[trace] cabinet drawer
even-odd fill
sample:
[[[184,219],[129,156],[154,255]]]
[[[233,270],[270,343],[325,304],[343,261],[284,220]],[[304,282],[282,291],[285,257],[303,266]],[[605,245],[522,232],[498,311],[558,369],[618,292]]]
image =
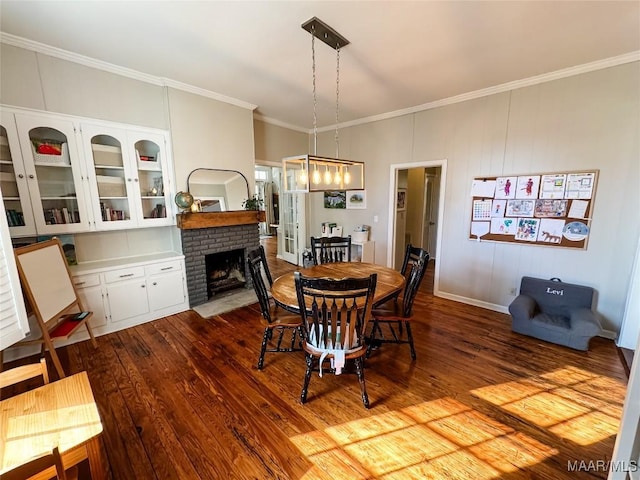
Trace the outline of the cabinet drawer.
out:
[[[99,274],[87,274],[85,275],[81,275],[73,276],[72,281],[76,288],[84,288],[88,287],[97,286],[101,284]]]
[[[182,262],[178,261],[170,261],[146,266],[145,269],[147,275],[153,275],[166,273],[178,271],[181,271],[182,267]]]
[[[118,281],[128,280],[136,278],[144,277],[145,274],[144,267],[140,266],[141,267],[133,267],[107,272],[105,274],[105,279],[107,283],[120,282]]]

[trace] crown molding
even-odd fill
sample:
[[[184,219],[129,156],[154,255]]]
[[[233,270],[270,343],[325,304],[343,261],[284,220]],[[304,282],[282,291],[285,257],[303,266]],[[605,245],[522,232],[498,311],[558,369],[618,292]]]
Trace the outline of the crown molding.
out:
[[[258,106],[232,97],[226,96],[215,92],[166,78],[162,78],[163,85],[186,92],[209,98],[240,107],[254,111]]]
[[[354,126],[402,116],[409,114],[475,99],[496,94],[565,78],[604,69],[624,64],[640,61],[640,50],[629,53],[555,71],[478,90],[416,106],[350,121],[338,124],[339,128]],[[332,131],[336,128],[336,124],[318,128],[318,132]]]
[[[260,114],[254,112],[254,120],[262,121],[262,122],[292,130],[303,133],[308,134],[312,133],[313,131],[306,128],[286,123],[276,119],[264,116]]]
[[[112,64],[3,32],[0,32],[0,43],[22,48],[123,76],[159,86],[165,86],[195,94],[254,111],[253,118],[277,126],[312,135],[313,130],[287,123],[255,113],[257,106],[241,100],[170,79],[158,77],[127,68]],[[640,51],[635,51],[617,56],[514,81],[403,109],[358,119],[338,124],[339,129],[393,118],[496,94],[608,68],[640,60]],[[320,133],[334,130],[337,126],[334,124],[316,129]]]
[[[257,106],[241,100],[170,79],[147,74],[131,69],[95,59],[27,39],[0,31],[0,43],[10,45],[61,59],[122,76],[154,85],[172,88],[202,96],[254,111]]]

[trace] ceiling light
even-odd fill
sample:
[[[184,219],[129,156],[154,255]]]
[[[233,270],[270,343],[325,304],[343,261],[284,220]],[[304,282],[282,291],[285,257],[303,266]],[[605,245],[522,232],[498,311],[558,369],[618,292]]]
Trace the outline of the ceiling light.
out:
[[[339,159],[339,140],[338,136],[339,116],[339,83],[340,61],[340,49],[350,42],[329,26],[318,19],[314,17],[301,26],[311,34],[313,93],[313,147],[314,153],[283,158],[284,182],[284,192],[305,192],[346,189],[357,190],[364,190],[364,162]],[[316,37],[336,50],[336,109],[335,130],[336,158],[324,157],[317,156],[317,105],[316,80],[315,42]],[[323,184],[319,167],[324,167],[324,182]],[[332,176],[330,169],[335,168],[336,173]],[[310,182],[307,173],[313,171]],[[340,173],[344,167],[344,176]]]

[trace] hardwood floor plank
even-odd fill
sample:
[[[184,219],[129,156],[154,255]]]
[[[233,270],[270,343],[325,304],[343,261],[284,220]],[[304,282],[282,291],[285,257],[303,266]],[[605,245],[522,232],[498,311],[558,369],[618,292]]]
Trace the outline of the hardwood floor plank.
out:
[[[611,457],[628,379],[613,341],[595,337],[586,353],[512,333],[510,316],[432,296],[432,285],[422,284],[414,305],[413,330],[418,361],[411,362],[408,345],[384,344],[366,362],[364,373],[372,408],[365,410],[355,374],[312,376],[306,405],[299,402],[305,367],[302,352],[267,354],[263,371],[256,368],[263,328],[257,303],[205,320],[192,310],[98,338],[97,351],[87,341],[57,350],[65,369],[72,374],[85,368],[89,376],[104,426],[103,442],[114,479],[326,479],[423,478],[446,479],[559,480],[579,478],[606,478],[606,471],[572,472],[567,467],[573,462],[606,461]],[[273,238],[267,245],[268,260],[274,278],[297,268],[276,258]],[[432,283],[433,265],[424,279]]]
[[[124,331],[109,335],[117,364],[113,364],[118,386],[122,393],[125,404],[131,415],[138,435],[151,464],[158,478],[199,478],[183,448],[148,385],[147,381],[137,368],[135,358],[131,357],[124,343],[128,336]]]

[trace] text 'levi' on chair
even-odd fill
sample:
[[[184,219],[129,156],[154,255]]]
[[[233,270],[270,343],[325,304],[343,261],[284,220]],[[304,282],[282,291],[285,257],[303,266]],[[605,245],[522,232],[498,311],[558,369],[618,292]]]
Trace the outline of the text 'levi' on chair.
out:
[[[42,343],[42,350],[49,350],[53,363],[60,377],[64,378],[65,374],[54,348],[54,341],[69,338],[81,327],[85,327],[94,347],[98,347],[90,325],[86,322],[92,317],[93,312],[85,311],[72,280],[63,249],[58,238],[53,239],[18,248],[14,250],[22,288],[25,292],[28,305],[35,315],[42,333],[41,338],[19,342],[16,346],[38,343]]]
[[[346,237],[311,237],[311,245],[314,263],[317,265],[321,264],[339,262],[351,262],[351,237],[350,235]]]
[[[332,369],[336,375],[341,374],[345,363],[350,360],[354,362],[361,391],[361,395],[365,408],[370,407],[364,376],[364,357],[366,350],[364,339],[364,332],[370,316],[377,279],[377,273],[364,278],[348,278],[338,279],[305,277],[299,272],[294,273],[297,298],[302,318],[303,344],[307,364],[301,397],[301,402],[305,404],[312,371],[316,361],[322,377],[323,362],[330,361]]]
[[[272,305],[263,275],[267,278],[269,285],[273,283],[266,259],[263,245],[248,253],[247,260],[253,286],[257,296],[265,325],[257,369],[263,369],[265,352],[289,352],[297,350],[295,346],[301,324],[300,316],[289,314],[282,310],[278,312],[276,306]],[[290,342],[282,346],[284,334],[288,331],[291,335]],[[269,343],[274,341],[273,334],[274,330],[278,331],[274,346],[269,347]]]
[[[408,247],[404,265],[411,265],[409,276],[401,299],[396,298],[381,305],[376,305],[372,312],[372,327],[368,339],[367,358],[371,353],[373,347],[383,343],[392,343],[409,344],[412,360],[416,360],[416,354],[410,322],[412,318],[412,309],[415,298],[426,271],[430,255],[424,249],[419,249],[416,261],[409,262],[410,251]],[[386,324],[388,329],[386,338],[380,324]]]

